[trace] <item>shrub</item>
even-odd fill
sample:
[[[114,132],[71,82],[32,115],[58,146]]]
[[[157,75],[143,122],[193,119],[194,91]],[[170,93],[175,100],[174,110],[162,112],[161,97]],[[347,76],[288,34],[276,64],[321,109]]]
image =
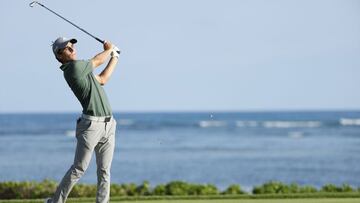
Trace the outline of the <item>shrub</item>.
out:
[[[147,196],[151,194],[150,189],[150,185],[148,181],[144,181],[142,185],[140,185],[137,187],[136,188],[136,194],[139,195],[143,196]]]
[[[208,184],[204,186],[200,192],[199,195],[215,195],[219,194],[219,192],[216,186],[211,184]]]
[[[25,198],[41,198],[44,197],[49,196],[55,192],[57,185],[57,183],[53,181],[47,179],[39,183],[33,182],[30,183],[32,190],[31,188],[30,196]],[[26,197],[22,197],[24,198]]]
[[[40,198],[46,196],[48,196],[54,192],[56,187],[56,183],[52,181],[46,180],[43,181],[39,183],[26,181],[27,182],[4,182],[0,183],[0,198],[3,199],[9,199]]]
[[[302,187],[295,183],[293,183],[289,185],[287,185],[283,183],[274,181],[270,181],[270,182],[263,184],[264,185],[254,187],[253,192],[253,194],[287,194],[306,193],[313,193],[317,192],[317,189],[315,187],[309,186],[304,186]]]
[[[181,181],[173,181],[167,184],[166,183],[165,190],[165,194],[168,195],[172,195],[183,196],[188,194],[189,186],[189,184],[185,182]]]
[[[196,196],[225,195],[232,195],[247,194],[241,189],[240,185],[233,184],[228,187],[222,192],[217,189],[215,185],[209,184],[194,184],[181,181],[173,181],[166,184],[160,184],[152,189],[148,181],[144,181],[141,185],[137,185],[133,183],[127,184],[111,184],[110,191],[112,196],[148,196],[152,195],[161,196],[169,195],[176,196]],[[0,199],[28,199],[43,198],[51,196],[55,191],[57,184],[53,181],[45,180],[41,182],[0,182]],[[353,188],[348,184],[344,184],[341,186],[330,184],[325,185],[319,190],[311,186],[299,186],[298,184],[294,183],[288,185],[280,182],[271,181],[262,185],[254,187],[253,194],[270,194],[270,196],[278,196],[278,194],[285,194],[285,196],[300,193],[314,193],[318,192],[335,193],[351,193],[348,195],[354,195],[353,192],[360,192],[360,188],[357,189]],[[72,190],[69,197],[95,197],[97,188],[96,185],[84,184],[77,184]],[[337,195],[344,195],[342,194],[334,194]]]
[[[348,184],[343,184],[341,188],[341,192],[353,192],[356,190],[354,189]]]
[[[127,194],[125,189],[121,185],[115,184],[111,184],[110,190],[110,194],[113,196],[126,196]]]
[[[302,187],[301,187],[299,192],[302,193],[316,193],[317,191],[317,189],[315,187],[311,186],[304,186]]]
[[[357,191],[348,184],[344,184],[340,187],[337,186],[333,184],[328,184],[324,185],[321,189],[322,192],[354,192]]]
[[[76,184],[78,185],[75,185],[69,195],[69,197],[94,197],[96,193],[96,185]]]
[[[156,186],[153,190],[153,195],[160,196],[162,196],[166,194],[166,189],[164,184],[160,184]]]
[[[219,192],[217,188],[213,185],[209,184],[205,185],[197,184],[190,184],[189,186],[188,195],[214,195],[219,194]]]
[[[234,184],[232,185],[230,185],[226,190],[222,192],[222,194],[229,195],[245,194],[245,192],[241,190],[241,189],[240,185]]]
[[[321,189],[321,192],[331,192],[329,193],[334,192],[341,192],[341,188],[340,188],[333,184],[328,184],[324,185]]]
[[[283,183],[274,181],[270,181],[270,182],[263,184],[264,185],[254,187],[253,192],[255,194],[272,194],[283,193],[284,189],[286,192],[287,188],[283,188],[286,187]]]
[[[134,196],[138,193],[136,193],[136,188],[137,188],[136,184],[132,183],[128,184],[121,184],[121,187],[126,191],[126,195],[129,196]]]

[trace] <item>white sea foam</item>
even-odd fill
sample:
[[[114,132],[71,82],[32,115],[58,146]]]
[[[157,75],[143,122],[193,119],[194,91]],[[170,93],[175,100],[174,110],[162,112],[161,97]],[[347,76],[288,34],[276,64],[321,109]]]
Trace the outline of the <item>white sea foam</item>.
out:
[[[360,126],[360,118],[352,119],[354,118],[341,118],[340,120],[340,124],[344,126]]]
[[[261,124],[266,128],[294,128],[298,127],[309,128],[314,128],[319,127],[321,126],[321,122],[317,121],[266,121]]]
[[[120,119],[116,121],[118,122],[117,123],[122,126],[129,126],[135,123],[134,122],[134,121],[130,119]]]
[[[226,122],[222,121],[221,121],[205,120],[204,121],[200,121],[199,124],[199,126],[203,128],[212,127],[221,127],[226,126]]]
[[[288,134],[290,138],[298,139],[302,138],[304,133],[300,131],[292,131],[294,132],[289,132]]]
[[[67,130],[65,133],[66,136],[71,137],[75,137],[76,133],[76,131],[74,130]]]
[[[256,127],[258,126],[258,122],[256,121],[236,121],[236,126],[239,127]]]

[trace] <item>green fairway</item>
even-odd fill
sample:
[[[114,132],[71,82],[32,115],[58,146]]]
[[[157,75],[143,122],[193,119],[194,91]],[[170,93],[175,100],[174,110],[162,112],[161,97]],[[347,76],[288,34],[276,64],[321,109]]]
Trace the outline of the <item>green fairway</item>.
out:
[[[174,203],[360,203],[360,198],[344,198],[340,199],[336,198],[330,198],[318,199],[314,198],[316,199],[246,199],[224,200],[154,200],[132,201],[110,201],[113,203],[135,203],[133,202],[140,203],[167,203],[165,202]],[[85,203],[89,203],[91,202],[87,202]]]
[[[225,199],[203,200],[147,200],[115,201],[111,201],[111,203],[168,203],[166,202],[173,203],[360,203],[360,198],[304,198],[298,199]],[[0,200],[0,203],[21,203],[19,202],[28,203],[41,203],[44,201],[42,200]],[[84,203],[94,203],[95,199],[91,200],[87,198],[88,199],[83,199],[70,199],[66,202],[71,203],[75,203],[79,202]]]

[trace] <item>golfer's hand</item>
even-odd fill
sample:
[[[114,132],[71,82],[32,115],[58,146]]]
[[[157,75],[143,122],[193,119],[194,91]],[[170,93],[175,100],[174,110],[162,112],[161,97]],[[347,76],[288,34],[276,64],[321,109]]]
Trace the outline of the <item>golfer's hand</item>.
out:
[[[103,43],[104,50],[109,50],[113,49],[113,43],[112,45],[109,41],[105,41],[104,45]]]
[[[114,45],[111,53],[111,57],[115,57],[119,58],[120,50],[115,46]]]

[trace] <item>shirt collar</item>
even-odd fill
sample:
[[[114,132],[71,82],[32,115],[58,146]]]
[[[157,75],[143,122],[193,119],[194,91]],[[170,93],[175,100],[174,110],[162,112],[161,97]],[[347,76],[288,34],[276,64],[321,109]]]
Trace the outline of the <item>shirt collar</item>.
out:
[[[60,68],[63,72],[64,71],[69,67],[67,66],[71,63],[69,62],[66,63],[61,65]]]

